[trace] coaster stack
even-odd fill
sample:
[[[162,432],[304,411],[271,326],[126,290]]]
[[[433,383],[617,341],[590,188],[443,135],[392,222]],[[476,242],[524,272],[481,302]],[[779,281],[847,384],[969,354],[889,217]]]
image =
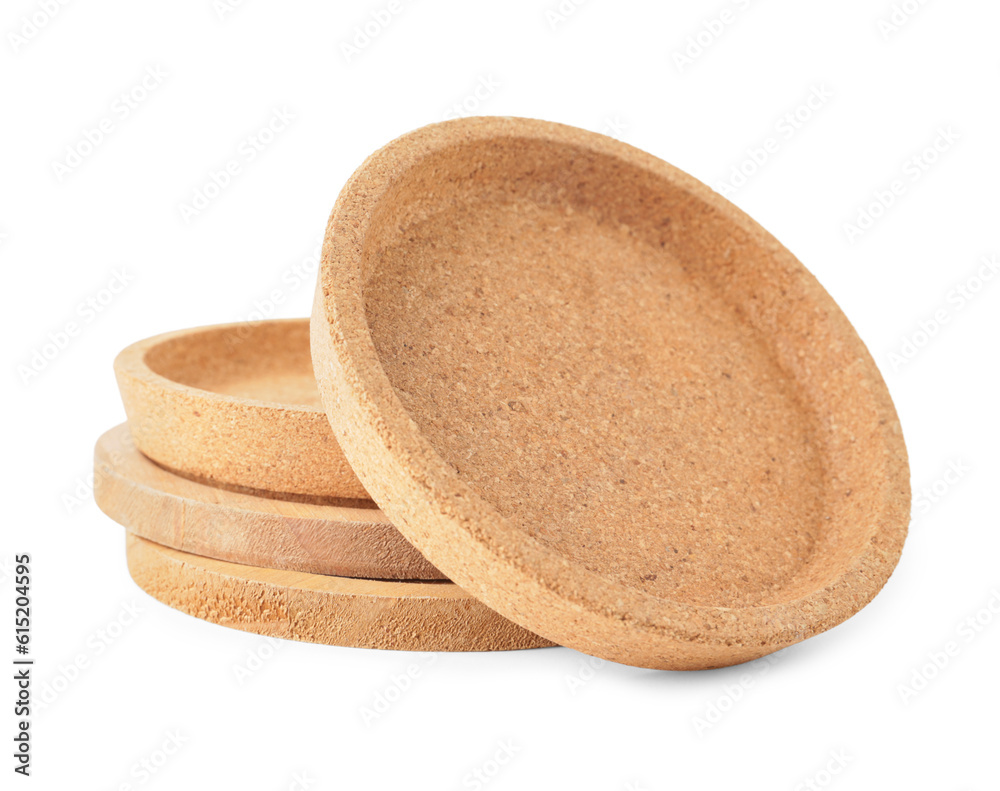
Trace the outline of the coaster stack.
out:
[[[546,122],[506,118],[473,118],[433,125],[404,136],[369,157],[342,190],[329,221],[312,319],[211,327],[160,336],[126,348],[115,365],[129,423],[101,437],[95,456],[98,503],[129,531],[127,551],[132,578],[151,595],[188,614],[249,631],[337,645],[414,650],[497,650],[559,644],[622,663],[665,669],[716,668],[754,659],[835,626],[865,606],[884,585],[900,557],[909,516],[908,462],[898,419],[878,369],[840,308],[798,260],[750,218],[699,182],[657,158],[602,135]]]
[[[549,642],[508,621],[444,578],[388,521],[355,478],[333,438],[312,374],[307,319],[202,328],[163,335],[129,346],[116,360],[115,369],[129,421],[100,437],[95,450],[95,498],[104,512],[127,529],[126,551],[130,572],[139,586],[159,600],[189,615],[254,633],[343,646],[409,650],[478,651],[537,647]]]

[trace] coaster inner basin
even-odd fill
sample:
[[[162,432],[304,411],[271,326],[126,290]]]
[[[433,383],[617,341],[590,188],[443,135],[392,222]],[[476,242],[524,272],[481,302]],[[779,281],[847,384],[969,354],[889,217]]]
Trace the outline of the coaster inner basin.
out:
[[[200,333],[199,344],[193,344],[190,338],[182,337],[158,344],[147,351],[145,361],[152,371],[169,379],[198,389],[230,396],[284,405],[293,405],[317,409],[322,408],[309,354],[309,329],[306,321],[248,323],[245,328],[228,325],[207,329]]]
[[[658,596],[698,605],[748,607],[784,600],[813,559],[827,519],[823,448],[816,416],[766,340],[718,290],[709,275],[668,244],[670,214],[659,229],[635,228],[560,186],[558,173],[546,173],[551,181],[527,191],[504,183],[428,197],[403,231],[388,218],[374,247],[379,260],[365,274],[364,301],[375,348],[399,399],[433,446],[485,500],[521,529],[572,561],[619,583]]]

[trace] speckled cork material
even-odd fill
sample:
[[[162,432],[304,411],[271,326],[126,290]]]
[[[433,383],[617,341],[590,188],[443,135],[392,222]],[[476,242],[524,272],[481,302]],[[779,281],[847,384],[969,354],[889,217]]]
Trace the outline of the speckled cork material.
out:
[[[352,471],[332,435],[317,392],[310,361],[308,320],[297,319],[210,326],[164,334],[130,345],[115,359],[115,372],[131,430],[140,451],[171,471],[212,485],[304,501],[362,504],[370,499]]]
[[[94,461],[94,498],[103,512],[135,534],[165,546],[211,558],[267,568],[342,576],[381,579],[429,580],[442,579],[441,573],[407,542],[378,509],[299,503],[238,493],[208,486],[171,474],[142,455],[134,446],[127,424],[107,431],[96,443]]]
[[[535,120],[474,117],[427,127],[400,138],[368,158],[343,189],[329,221],[312,324],[312,353],[321,396],[338,442],[368,492],[402,533],[448,577],[502,615],[548,639],[603,658],[651,668],[689,669],[725,666],[754,659],[836,626],[866,605],[884,585],[900,557],[909,518],[909,467],[899,421],[882,378],[863,343],[831,297],[797,259],[753,220],[698,181],[647,153],[599,134]]]
[[[551,643],[509,622],[449,582],[415,582],[363,580],[258,568],[205,558],[168,548],[134,535],[127,534],[127,557],[129,570],[135,582],[150,595],[173,608],[206,621],[262,635],[340,646],[416,651],[495,651],[542,647]]]

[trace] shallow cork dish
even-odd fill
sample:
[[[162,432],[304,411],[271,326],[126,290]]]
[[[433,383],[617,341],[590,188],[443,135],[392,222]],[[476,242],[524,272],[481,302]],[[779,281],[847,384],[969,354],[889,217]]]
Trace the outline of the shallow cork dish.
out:
[[[697,180],[649,154],[602,135],[547,122],[510,118],[473,118],[433,125],[404,136],[369,157],[342,190],[328,224],[312,324],[313,365],[335,434],[359,479],[396,526],[446,575],[499,613],[551,640],[607,659],[651,668],[696,669],[749,661],[832,628],[867,604],[887,581],[900,556],[909,516],[908,464],[900,425],[885,384],[860,338],[831,297],[796,258],[753,220]]]
[[[310,359],[308,319],[292,319],[202,327],[159,335],[131,345],[118,355],[114,368],[131,430],[140,450],[161,465],[177,473],[216,486],[303,501],[356,503],[371,501],[334,440],[315,385]]]
[[[494,651],[544,647],[552,644],[505,619],[448,581],[432,582],[363,580],[258,568],[205,558],[165,547],[132,534],[127,534],[127,562],[132,579],[147,593],[172,608],[206,621],[257,634],[338,646],[413,651]]]
[[[94,459],[94,497],[103,512],[134,534],[172,548],[215,559],[267,568],[361,578],[416,580],[436,580],[444,577],[399,533],[378,509],[291,502],[219,489],[177,476],[156,465],[136,449],[127,425],[121,425],[105,433],[96,443]]]

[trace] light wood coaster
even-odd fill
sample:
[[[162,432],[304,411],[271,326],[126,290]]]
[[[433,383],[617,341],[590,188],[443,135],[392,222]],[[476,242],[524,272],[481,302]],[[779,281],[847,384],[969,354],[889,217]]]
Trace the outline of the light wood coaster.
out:
[[[341,192],[328,225],[313,317],[312,351],[322,399],[340,445],[367,490],[396,526],[448,577],[506,617],[556,642],[611,660],[654,668],[690,669],[729,665],[754,659],[839,624],[869,602],[886,582],[900,556],[909,517],[909,473],[900,424],[880,372],[847,318],[806,268],[768,232],[709,188],[656,157],[605,136],[542,121],[498,117],[465,119],[427,127],[396,140],[367,159]]]
[[[94,459],[95,500],[105,513],[133,533],[163,545],[202,556],[267,568],[343,576],[383,579],[431,580],[444,578],[390,523],[377,508],[353,508],[290,502],[217,489],[171,474],[145,457],[135,448],[127,425],[121,425],[105,433],[97,442]]]
[[[260,568],[205,558],[165,547],[132,534],[127,534],[128,568],[135,582],[146,592],[168,606],[204,620],[257,634],[339,646],[416,651],[499,651],[547,646],[551,644],[503,618],[450,582],[414,582],[363,580]]]
[[[319,399],[310,361],[308,320],[298,319],[210,326],[164,334],[138,342],[122,351],[115,361],[115,371],[129,423],[139,449],[156,462],[180,474],[218,486],[300,500],[350,503],[370,500],[337,445]]]

